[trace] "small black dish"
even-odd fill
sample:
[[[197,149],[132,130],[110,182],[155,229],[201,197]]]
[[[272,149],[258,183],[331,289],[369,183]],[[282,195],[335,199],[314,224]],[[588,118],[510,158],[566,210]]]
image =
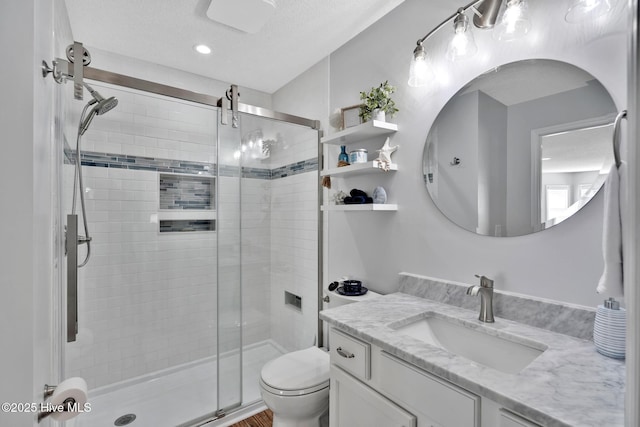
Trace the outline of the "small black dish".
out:
[[[359,291],[353,292],[348,292],[344,290],[343,286],[337,288],[336,292],[340,294],[340,295],[349,296],[361,296],[367,293],[368,292],[368,288],[361,286]]]
[[[344,292],[349,293],[355,293],[359,292],[362,286],[362,282],[359,280],[349,279],[342,281],[342,285]]]

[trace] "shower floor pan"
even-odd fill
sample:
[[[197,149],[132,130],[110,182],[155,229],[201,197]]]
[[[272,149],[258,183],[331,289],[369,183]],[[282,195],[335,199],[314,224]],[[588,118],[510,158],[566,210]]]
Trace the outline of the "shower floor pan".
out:
[[[217,400],[216,369],[216,360],[199,364],[156,378],[124,387],[94,396],[88,394],[92,412],[86,412],[67,422],[68,427],[107,427],[114,426],[117,419],[130,414],[135,415],[135,419],[126,425],[133,427],[174,427],[214,411]],[[258,382],[261,369],[265,363],[284,353],[273,342],[266,341],[245,349],[243,356],[242,401],[244,405],[261,400]],[[231,395],[237,395],[237,383]]]

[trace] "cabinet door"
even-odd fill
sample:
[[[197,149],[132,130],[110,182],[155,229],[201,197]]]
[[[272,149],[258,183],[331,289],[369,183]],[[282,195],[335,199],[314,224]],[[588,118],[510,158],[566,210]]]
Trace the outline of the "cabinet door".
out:
[[[500,409],[499,414],[499,421],[500,419],[499,427],[540,427],[540,426],[523,418],[503,409]]]
[[[469,392],[382,351],[379,364],[380,382],[380,391],[403,405],[410,410],[418,417],[420,426],[467,427],[478,427],[480,416],[480,398]]]
[[[416,427],[416,418],[411,414],[349,375],[334,365],[331,365],[330,375],[331,379],[330,390],[330,427]]]

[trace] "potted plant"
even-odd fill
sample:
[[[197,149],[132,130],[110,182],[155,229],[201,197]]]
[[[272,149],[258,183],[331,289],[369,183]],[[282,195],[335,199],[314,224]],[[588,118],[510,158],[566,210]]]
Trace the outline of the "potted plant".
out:
[[[376,87],[372,87],[369,92],[360,92],[360,99],[364,102],[360,107],[360,116],[363,120],[365,122],[372,119],[384,121],[387,113],[391,118],[399,110],[396,108],[395,103],[389,96],[395,91],[395,88],[386,81]]]

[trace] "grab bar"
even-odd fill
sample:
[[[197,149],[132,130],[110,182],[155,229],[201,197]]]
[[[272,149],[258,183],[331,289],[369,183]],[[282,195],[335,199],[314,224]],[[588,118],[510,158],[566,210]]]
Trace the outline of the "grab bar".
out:
[[[67,214],[66,241],[67,267],[67,342],[75,342],[78,329],[78,300],[77,289],[78,267],[78,215],[74,214]]]
[[[623,118],[627,118],[627,110],[621,110],[617,115],[614,121],[613,140],[613,150],[615,162],[617,167],[620,167],[621,163],[620,152],[620,124]]]

